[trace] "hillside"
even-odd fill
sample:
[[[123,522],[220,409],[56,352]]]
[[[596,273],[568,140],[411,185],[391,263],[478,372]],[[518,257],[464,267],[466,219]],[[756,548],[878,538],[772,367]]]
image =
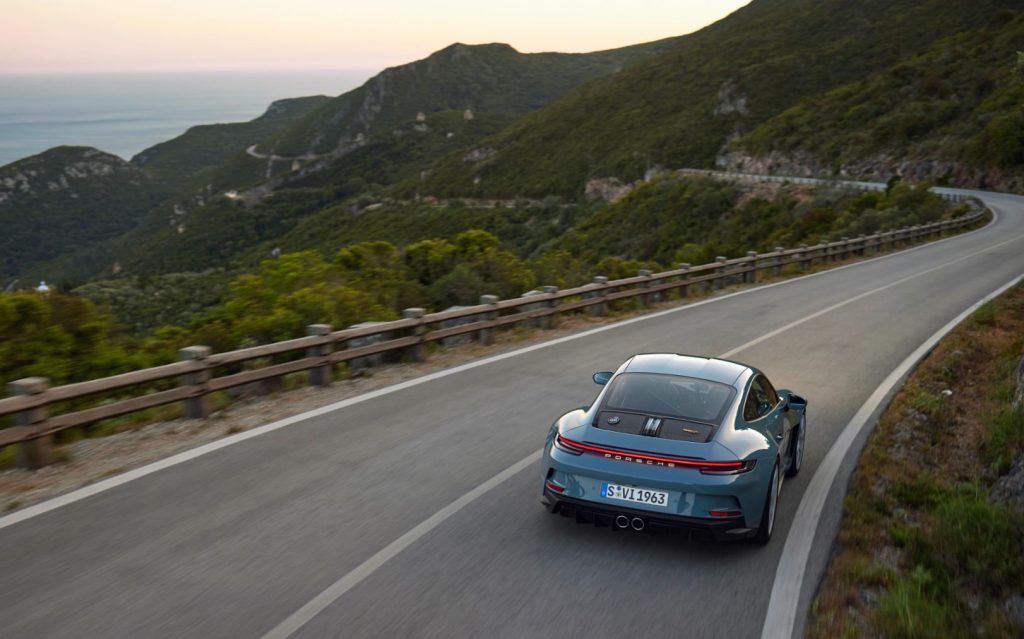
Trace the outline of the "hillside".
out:
[[[331,99],[275,134],[251,139],[257,145],[250,154],[237,154],[208,177],[209,183],[217,190],[242,189],[269,180],[275,188],[279,181],[328,168],[347,155],[390,136],[392,131],[426,117],[455,112],[468,118],[487,116],[503,118],[505,122],[549,103],[590,79],[613,73],[669,49],[674,38],[612,50],[581,54],[544,53],[523,55],[507,44],[496,43],[480,45],[453,44],[421,60],[383,70],[358,88]]]
[[[275,153],[293,156],[328,153],[357,144],[359,135],[367,135],[375,128],[386,128],[414,119],[416,115],[455,110],[503,114],[524,114],[545,105],[588,80],[618,71],[668,48],[675,39],[671,39],[613,50],[582,54],[545,53],[523,54],[506,44],[467,45],[456,43],[415,62],[387,69],[356,89],[332,100],[269,142]]]
[[[454,304],[474,303],[483,292],[514,297],[538,285],[576,286],[599,274],[614,277],[634,276],[639,267],[662,270],[679,262],[706,263],[718,255],[737,257],[749,250],[768,251],[779,245],[791,246],[931,221],[964,213],[968,207],[951,205],[925,190],[901,183],[886,193],[861,193],[802,185],[725,183],[683,175],[667,175],[639,186],[613,205],[582,207],[556,201],[524,202],[514,208],[456,201],[445,203],[378,203],[373,210],[334,212],[345,219],[332,236],[319,236],[303,224],[276,242],[242,254],[245,259],[240,270],[94,281],[73,291],[113,310],[122,325],[141,334],[169,322],[215,333],[229,311],[234,317],[229,323],[272,324],[297,312],[313,322],[324,307],[297,293],[295,287],[310,288],[309,295],[320,299],[323,273],[334,272],[345,286],[375,299],[380,308],[396,316],[405,308],[416,305],[438,310]],[[261,307],[260,313],[241,312],[229,300],[245,289]],[[345,317],[368,319],[359,308],[349,308]],[[255,286],[254,273],[263,273],[267,280]],[[296,320],[290,330],[301,332],[304,325]],[[274,288],[279,298],[267,294],[266,287]]]
[[[1024,63],[1017,52],[1024,49],[1024,14],[1004,12],[989,25],[938,42],[921,55],[910,58],[881,73],[804,101],[769,120],[738,141],[727,160],[732,168],[757,171],[772,167],[783,172],[823,174],[839,173],[877,179],[896,173],[916,179],[931,179],[960,185],[1022,191],[1024,187],[1021,173],[1024,163]]]
[[[178,137],[143,150],[131,159],[132,164],[142,168],[168,188],[176,192],[184,190],[187,186],[201,183],[205,173],[222,164],[257,141],[275,134],[329,100],[328,96],[311,96],[274,101],[262,115],[248,122],[213,124],[194,126]]]
[[[508,45],[453,45],[419,61],[383,71],[361,87],[322,104],[269,139],[248,138],[256,145],[243,143],[242,130],[218,125],[211,132],[228,137],[235,151],[227,161],[188,180],[195,186],[150,212],[133,233],[102,246],[89,246],[48,266],[57,273],[97,273],[114,253],[130,275],[199,270],[230,265],[245,253],[288,232],[300,219],[354,198],[374,198],[397,183],[406,183],[405,196],[415,197],[416,184],[439,159],[451,153],[466,153],[481,139],[503,130],[525,111],[539,107],[597,75],[612,73],[670,47],[671,39],[619,49],[586,54],[521,54]],[[180,181],[190,160],[194,165],[199,131],[142,153],[136,159],[144,168]]]
[[[0,168],[0,226],[4,231],[0,238],[0,281],[5,286],[29,267],[71,252],[79,247],[119,236],[135,226],[144,213],[160,200],[164,193],[146,173],[116,156],[91,148],[62,146]],[[101,260],[103,270],[111,269],[112,262]]]
[[[96,276],[115,258],[130,277],[219,268],[250,268],[274,249],[324,248],[404,223],[401,211],[417,210],[415,232],[395,231],[396,237],[443,235],[470,226],[466,219],[452,220],[490,200],[547,202],[554,196],[564,204],[585,206],[572,214],[586,216],[593,206],[584,195],[592,178],[616,177],[626,184],[666,167],[712,166],[737,138],[753,145],[762,126],[804,102],[903,70],[910,60],[922,58],[921,69],[944,60],[942,52],[960,37],[956,92],[973,92],[979,122],[997,92],[1002,115],[983,125],[1002,142],[1011,141],[1016,94],[995,70],[990,83],[968,88],[996,56],[997,48],[1014,46],[1010,36],[978,54],[972,43],[1016,24],[1010,0],[910,0],[849,2],[845,0],[758,0],[695,34],[617,50],[585,54],[520,54],[507,45],[452,45],[420,61],[386,70],[357,89],[322,103],[269,137],[239,149],[240,136],[234,139],[234,155],[221,165],[202,172],[201,188],[184,192],[149,212],[134,231],[111,242],[87,246],[46,266],[51,273]],[[860,124],[883,126],[881,112],[903,103],[906,87],[891,79],[877,89],[875,116]],[[469,207],[436,208],[432,202],[467,199]],[[873,91],[866,87],[849,101],[867,101]],[[163,162],[174,173],[173,144]],[[507,219],[532,219],[532,213],[515,211]],[[982,146],[966,144],[955,153],[976,152]],[[160,166],[157,153],[144,166]],[[548,240],[536,234],[535,247]]]
[[[667,52],[620,73],[591,82],[559,101],[524,118],[500,134],[481,143],[496,152],[479,162],[464,162],[462,157],[450,157],[434,171],[425,191],[438,196],[462,195],[482,191],[491,196],[581,196],[588,178],[614,176],[631,182],[653,167],[710,167],[729,139],[749,131],[798,102],[878,72],[928,48],[936,40],[985,25],[998,17],[1000,9],[1019,7],[1019,3],[1006,0],[903,0],[851,2],[847,0],[757,0],[701,31],[674,41]]]

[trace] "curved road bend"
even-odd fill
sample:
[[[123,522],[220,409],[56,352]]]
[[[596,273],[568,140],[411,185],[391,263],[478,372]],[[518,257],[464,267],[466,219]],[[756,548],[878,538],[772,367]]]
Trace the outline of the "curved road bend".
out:
[[[976,232],[873,261],[668,312],[426,381],[231,445],[9,526],[0,518],[0,637],[251,637],[292,635],[298,637],[628,636],[759,637],[779,557],[790,528],[818,526],[801,611],[820,575],[840,516],[841,496],[856,456],[846,458],[820,521],[792,521],[801,496],[832,442],[881,381],[926,339],[974,302],[1024,272],[1024,197],[977,193],[1000,215],[995,223]],[[529,463],[462,508],[444,510],[476,487],[536,452],[550,423],[561,411],[590,401],[596,392],[589,373],[612,367],[639,350],[719,355],[754,341],[731,356],[760,365],[779,386],[795,389],[811,401],[806,467],[783,491],[777,536],[768,547],[708,544],[598,529],[546,514],[539,504],[538,464]],[[414,529],[386,562],[363,563]],[[432,517],[434,526],[415,528]]]

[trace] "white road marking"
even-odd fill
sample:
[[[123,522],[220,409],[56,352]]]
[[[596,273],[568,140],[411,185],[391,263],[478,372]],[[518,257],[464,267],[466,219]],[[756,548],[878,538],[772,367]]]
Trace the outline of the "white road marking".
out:
[[[761,635],[762,639],[787,639],[792,637],[795,629],[805,571],[826,499],[842,463],[853,443],[893,391],[910,372],[935,346],[940,340],[977,309],[1024,279],[1024,275],[1015,278],[970,307],[940,329],[905,359],[877,388],[845,427],[816,470],[802,498],[792,521],[807,522],[812,525],[791,525],[779,560]]]
[[[397,555],[428,533],[439,526],[474,500],[513,476],[539,459],[543,451],[538,450],[476,487],[430,517],[346,574],[262,637],[262,639],[286,639],[349,591],[368,577],[390,559]],[[1008,243],[1021,240],[1024,236],[1018,236],[986,248],[874,289],[774,330],[758,338],[731,350],[720,357],[727,357],[831,311],[873,294],[997,248]],[[901,377],[896,370],[886,381],[895,376],[894,385]],[[965,315],[960,315],[949,327],[955,326]],[[835,474],[834,470],[827,481],[830,487]],[[812,481],[812,487],[816,485],[820,469]],[[876,392],[869,398],[867,406],[875,399]],[[803,521],[799,512],[793,521]],[[816,516],[820,516],[820,508],[811,521],[817,521]],[[781,637],[790,635],[763,635],[767,637]],[[848,434],[844,431],[836,445]],[[791,526],[791,538],[794,530],[803,528]],[[865,410],[863,406],[857,413],[858,417]],[[919,356],[920,347],[911,357]],[[1009,287],[1011,283],[1002,288],[996,294]],[[799,579],[803,577],[801,563]],[[971,308],[975,308],[984,302],[980,302]],[[993,294],[985,298],[990,300]],[[808,543],[807,552],[811,549]]]
[[[392,558],[453,516],[476,499],[533,464],[539,461],[542,450],[537,450],[455,500],[373,555],[322,592],[263,636],[263,639],[283,639],[287,638],[348,591],[357,585]]]
[[[998,216],[993,209],[993,219],[988,225],[976,230],[847,265],[770,284],[762,285],[728,294],[640,316],[482,359],[379,389],[224,438],[114,476],[0,517],[0,529],[16,524],[174,466],[241,442],[350,406],[445,377],[552,346],[587,337],[607,331],[733,298],[740,295],[786,285],[920,250],[970,235],[998,222]]]
[[[1007,244],[1021,240],[1024,236],[1017,236],[936,266],[894,281],[874,289],[862,293],[808,315],[800,319],[785,325],[758,337],[723,354],[721,358],[728,358],[742,351],[761,343],[795,327],[815,319],[833,311],[875,294],[917,278],[996,249]]]

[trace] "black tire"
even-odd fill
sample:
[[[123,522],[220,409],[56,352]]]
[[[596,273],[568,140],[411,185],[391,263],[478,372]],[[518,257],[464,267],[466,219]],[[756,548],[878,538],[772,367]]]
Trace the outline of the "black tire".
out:
[[[770,541],[772,534],[775,522],[778,500],[781,489],[782,479],[779,469],[779,464],[777,461],[772,468],[772,481],[770,481],[762,514],[761,521],[753,540],[756,544],[765,545]]]
[[[793,477],[797,475],[801,469],[805,451],[806,425],[806,414],[801,419],[799,426],[797,427],[798,431],[791,447],[791,457],[789,467],[786,473],[786,477]]]

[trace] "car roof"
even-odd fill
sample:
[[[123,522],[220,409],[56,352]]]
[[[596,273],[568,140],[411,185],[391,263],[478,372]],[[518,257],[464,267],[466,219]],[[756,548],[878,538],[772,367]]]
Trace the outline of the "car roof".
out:
[[[720,359],[669,353],[637,354],[627,362],[621,372],[632,372],[670,374],[703,379],[730,385],[734,385],[741,375],[752,367],[742,364]]]

